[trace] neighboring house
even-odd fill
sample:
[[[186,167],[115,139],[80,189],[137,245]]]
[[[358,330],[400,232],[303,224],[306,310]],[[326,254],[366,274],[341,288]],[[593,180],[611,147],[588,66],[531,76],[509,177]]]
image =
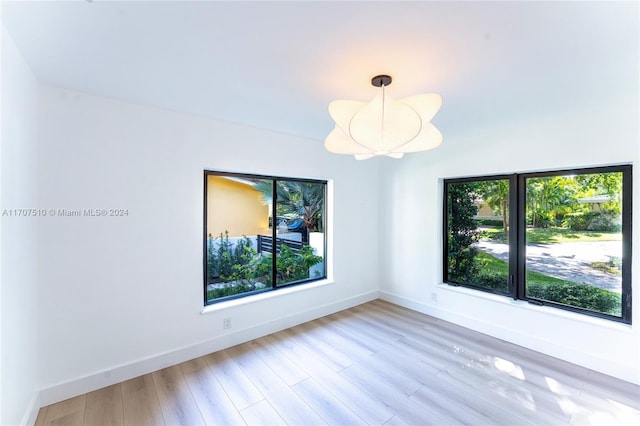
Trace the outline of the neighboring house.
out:
[[[207,196],[209,200],[216,200],[215,204],[210,204],[207,213],[207,233],[215,237],[228,231],[230,237],[254,236],[269,228],[269,206],[263,202],[262,194],[255,189],[252,182],[220,176],[209,176]]]
[[[579,198],[577,203],[584,204],[590,204],[590,211],[602,211],[602,205],[607,202],[611,201],[611,197],[608,195],[598,195],[593,197]]]
[[[484,200],[478,199],[475,205],[479,207],[477,214],[473,218],[477,220],[493,220],[502,221],[502,216],[494,211]]]

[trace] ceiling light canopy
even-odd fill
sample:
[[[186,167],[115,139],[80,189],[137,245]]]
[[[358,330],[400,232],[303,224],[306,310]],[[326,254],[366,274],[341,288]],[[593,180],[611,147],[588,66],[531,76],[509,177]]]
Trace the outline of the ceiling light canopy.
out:
[[[398,100],[394,100],[385,94],[385,87],[391,83],[392,79],[389,75],[380,75],[373,78],[371,82],[373,86],[381,88],[378,94],[369,102],[345,100],[335,100],[328,105],[329,113],[337,125],[325,140],[325,148],[332,153],[354,155],[356,159],[363,160],[378,156],[386,156],[398,159],[407,153],[429,150],[439,146],[442,141],[442,135],[430,122],[442,104],[442,96],[432,93],[412,96]]]

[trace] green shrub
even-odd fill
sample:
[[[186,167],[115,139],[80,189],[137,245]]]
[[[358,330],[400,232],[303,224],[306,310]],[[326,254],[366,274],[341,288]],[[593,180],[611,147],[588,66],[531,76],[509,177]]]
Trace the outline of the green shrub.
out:
[[[272,287],[272,253],[258,254],[250,245],[250,240],[248,242],[242,239],[242,252],[234,250],[233,254],[240,257],[239,261],[232,266],[231,274],[219,276],[227,283],[207,290],[207,299],[211,300],[268,288]],[[277,283],[286,283],[303,280],[309,278],[309,268],[323,261],[322,257],[314,254],[312,248],[306,245],[296,252],[286,245],[282,244],[276,262],[276,277]]]
[[[477,275],[478,271],[478,266],[475,260],[478,250],[474,248],[466,248],[456,252],[450,252],[448,258],[448,278],[454,282],[467,283]]]
[[[229,241],[229,233],[226,231],[215,238],[210,234],[208,234],[207,249],[207,276],[208,282],[213,282],[220,278],[224,279],[233,274],[235,265],[247,263],[250,259],[245,256],[246,249],[252,247],[251,239],[245,236],[234,244]]]
[[[447,217],[448,238],[447,243],[447,275],[449,280],[464,282],[478,271],[474,261],[476,250],[470,246],[478,240],[477,222],[472,218],[479,212],[476,203],[475,191],[478,184],[470,183],[456,183],[448,186],[447,199],[448,212]]]
[[[231,284],[227,284],[217,288],[212,288],[207,290],[207,299],[210,300],[216,299],[222,297],[232,296],[233,295],[240,294],[259,289],[254,285]]]
[[[588,221],[587,230],[605,232],[621,232],[621,223],[620,216],[612,212],[604,211],[602,212],[593,212],[586,214],[589,216]]]
[[[527,283],[527,296],[540,299],[586,309],[597,312],[609,314],[617,316],[621,315],[621,294],[585,284],[564,282],[541,283],[537,282]]]
[[[476,276],[472,278],[470,284],[480,287],[505,292],[509,292],[509,282],[508,275],[504,274],[497,273],[483,272],[479,272]]]
[[[556,218],[554,212],[539,211],[535,217],[535,224],[532,225],[535,227],[544,228],[548,228],[556,224]],[[531,216],[531,221],[533,221],[533,215],[529,215]]]
[[[478,226],[497,227],[503,228],[503,221],[500,219],[496,220],[488,219],[479,219],[475,221]]]
[[[566,214],[564,218],[562,223],[562,227],[575,231],[582,231],[586,230],[587,226],[587,222],[586,218],[585,213],[581,212],[577,212],[571,213]]]
[[[607,211],[595,211],[584,213],[580,212],[567,214],[562,223],[563,227],[576,231],[583,231],[614,232],[621,232],[620,216],[613,212]]]
[[[285,244],[282,244],[280,251],[276,259],[276,279],[278,283],[291,282],[309,278],[309,269],[313,266],[323,261],[323,258],[314,254],[312,248],[305,244],[297,253]]]

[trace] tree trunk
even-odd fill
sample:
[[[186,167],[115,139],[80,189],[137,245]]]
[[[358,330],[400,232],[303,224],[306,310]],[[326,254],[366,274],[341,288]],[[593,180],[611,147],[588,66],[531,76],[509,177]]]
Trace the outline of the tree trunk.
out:
[[[505,236],[508,234],[508,230],[507,213],[507,200],[503,198],[502,203],[502,215],[503,225],[503,229]]]

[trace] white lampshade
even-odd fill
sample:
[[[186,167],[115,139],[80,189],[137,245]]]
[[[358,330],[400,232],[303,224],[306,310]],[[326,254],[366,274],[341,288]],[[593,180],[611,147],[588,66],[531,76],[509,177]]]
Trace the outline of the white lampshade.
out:
[[[400,158],[406,153],[433,149],[442,143],[442,135],[430,122],[442,104],[442,97],[437,94],[422,94],[398,100],[394,100],[385,94],[385,86],[392,82],[389,76],[376,76],[371,82],[382,89],[369,103],[349,100],[337,100],[329,103],[328,111],[337,125],[325,140],[325,148],[332,153],[354,155],[356,159],[362,160],[378,156],[387,156],[393,158]]]

